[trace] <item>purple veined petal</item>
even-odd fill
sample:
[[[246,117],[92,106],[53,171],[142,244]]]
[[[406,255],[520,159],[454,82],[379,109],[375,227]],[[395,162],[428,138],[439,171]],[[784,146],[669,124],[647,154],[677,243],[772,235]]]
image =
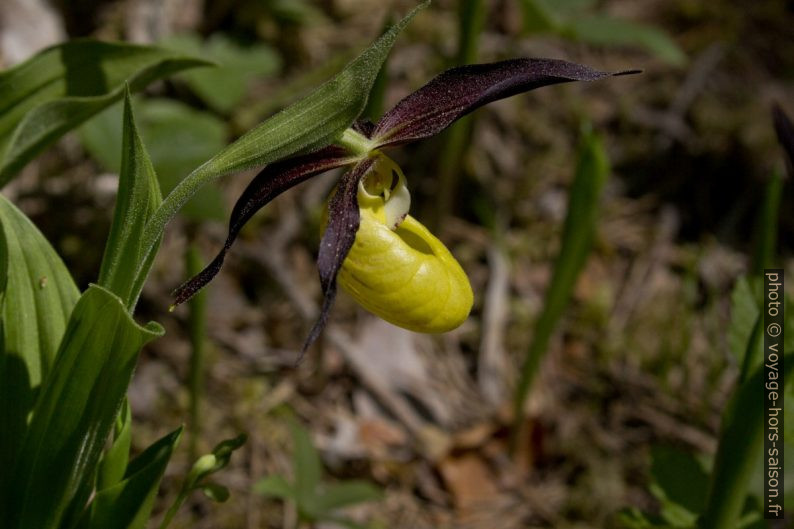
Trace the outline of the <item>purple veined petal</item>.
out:
[[[257,212],[279,194],[308,179],[330,169],[354,163],[358,158],[352,158],[348,152],[340,147],[332,145],[311,153],[270,164],[260,171],[247,187],[236,203],[230,218],[228,235],[223,247],[210,264],[198,274],[184,283],[173,292],[175,306],[186,301],[213,279],[221,269],[224,259],[243,226]]]
[[[491,63],[462,66],[445,71],[416,91],[404,98],[378,122],[371,136],[378,147],[402,144],[432,136],[440,132],[461,117],[488,103],[547,85],[577,81],[594,81],[612,76],[639,73],[635,70],[613,73],[601,72],[582,65],[556,59],[531,59],[524,58]]]
[[[357,197],[359,181],[373,165],[374,159],[370,157],[361,161],[349,171],[343,175],[333,196],[330,200],[328,208],[328,223],[321,241],[317,262],[324,299],[319,316],[309,333],[301,352],[301,356],[317,338],[325,326],[336,295],[337,287],[336,279],[339,271],[353,244],[360,224],[360,215]]]
[[[774,124],[778,139],[780,144],[786,152],[787,156],[786,166],[790,175],[794,176],[794,125],[779,105],[775,104],[772,110]]]

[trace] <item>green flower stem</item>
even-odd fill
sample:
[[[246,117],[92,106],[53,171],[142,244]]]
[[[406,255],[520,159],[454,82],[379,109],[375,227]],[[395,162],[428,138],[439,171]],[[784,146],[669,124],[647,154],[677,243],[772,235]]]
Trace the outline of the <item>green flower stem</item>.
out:
[[[373,150],[374,146],[373,142],[361,134],[352,129],[348,128],[343,133],[339,139],[335,143],[343,147],[355,155],[366,156]]]

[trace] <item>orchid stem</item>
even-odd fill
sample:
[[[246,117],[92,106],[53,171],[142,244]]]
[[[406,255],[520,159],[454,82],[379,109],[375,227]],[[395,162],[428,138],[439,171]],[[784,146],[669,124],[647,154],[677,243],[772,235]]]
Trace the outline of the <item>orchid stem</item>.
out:
[[[347,128],[335,143],[343,147],[355,155],[365,156],[373,150],[373,142],[363,135],[350,128]]]

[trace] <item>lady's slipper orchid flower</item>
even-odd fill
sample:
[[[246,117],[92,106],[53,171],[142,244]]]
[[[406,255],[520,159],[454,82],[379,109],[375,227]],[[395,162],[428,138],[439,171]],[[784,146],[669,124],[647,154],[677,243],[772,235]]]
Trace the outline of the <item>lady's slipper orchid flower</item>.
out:
[[[268,165],[254,178],[235,205],[224,247],[206,268],[175,291],[175,305],[184,302],[205,285],[219,272],[225,256],[245,223],[260,209],[282,192],[316,175],[340,166],[353,166],[341,178],[328,204],[327,223],[319,250],[318,266],[324,299],[320,315],[303,346],[304,352],[323,329],[336,293],[337,280],[363,307],[391,323],[420,332],[443,332],[459,326],[467,317],[472,306],[473,294],[466,275],[444,245],[421,224],[408,215],[410,200],[404,176],[398,166],[382,153],[382,149],[423,139],[437,134],[461,117],[490,102],[548,85],[576,81],[591,81],[634,72],[606,73],[566,61],[547,59],[515,59],[493,63],[464,66],[448,70],[402,100],[375,124],[359,122],[345,132],[334,145]]]

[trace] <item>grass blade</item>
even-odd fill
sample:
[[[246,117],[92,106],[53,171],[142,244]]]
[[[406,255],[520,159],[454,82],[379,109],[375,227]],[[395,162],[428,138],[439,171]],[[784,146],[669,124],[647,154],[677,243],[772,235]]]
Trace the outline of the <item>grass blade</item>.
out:
[[[783,186],[783,176],[776,170],[765,185],[763,201],[756,220],[755,245],[752,261],[752,270],[758,276],[762,275],[765,268],[771,268],[776,254],[776,247],[778,239],[778,218]]]
[[[600,138],[588,130],[582,140],[576,173],[570,192],[567,215],[563,231],[561,249],[554,266],[554,272],[546,294],[543,309],[535,325],[532,341],[523,363],[515,395],[514,413],[513,446],[517,440],[522,421],[524,404],[553,332],[569,301],[570,295],[589,254],[595,232],[600,194],[609,172],[608,162]]]
[[[462,118],[443,133],[442,139],[444,143],[441,153],[438,168],[439,180],[438,201],[433,222],[438,227],[451,211],[457,195],[458,184],[462,171],[462,161],[469,144],[473,127],[473,116],[467,116]],[[458,49],[455,66],[478,62],[479,38],[485,22],[486,6],[482,0],[464,0],[460,3],[459,12],[459,32]]]

